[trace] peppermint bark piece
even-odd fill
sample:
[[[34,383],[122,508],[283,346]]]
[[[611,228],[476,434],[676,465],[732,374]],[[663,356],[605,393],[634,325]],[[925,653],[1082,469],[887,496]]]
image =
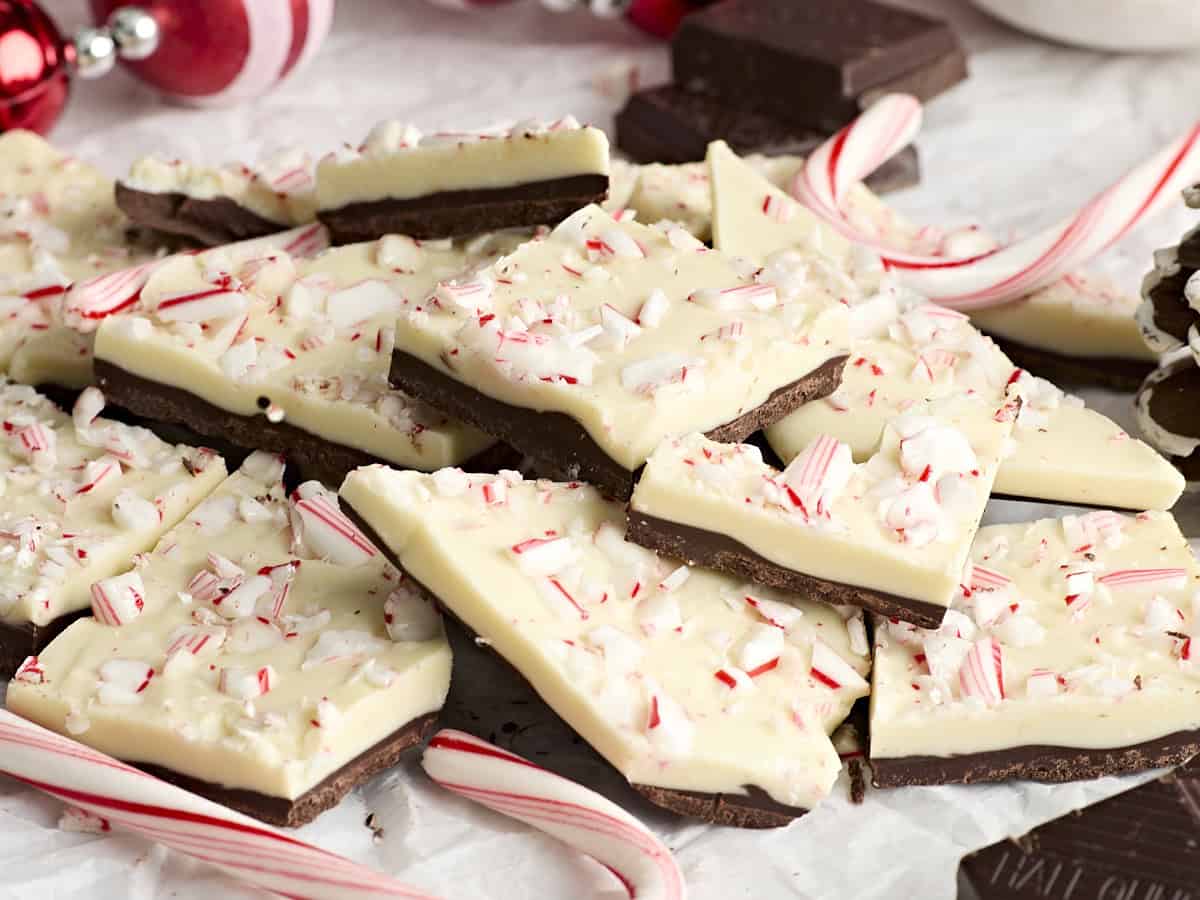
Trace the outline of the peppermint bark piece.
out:
[[[818,436],[781,472],[766,464],[753,445],[720,444],[695,434],[664,441],[647,462],[629,505],[630,539],[650,548],[775,587],[814,596],[834,604],[848,604],[935,627],[954,596],[970,546],[986,505],[1012,423],[1016,403],[1000,409],[973,399],[952,398],[898,417],[888,424],[879,452],[862,464],[853,463],[849,446],[826,435]]]
[[[64,293],[72,283],[153,259],[155,249],[130,232],[130,223],[113,202],[113,182],[94,167],[67,156],[35,134],[14,130],[0,136],[0,303],[0,372],[22,382],[66,391],[79,391],[91,382],[89,342],[66,327],[60,311]]]
[[[387,382],[397,314],[420,304],[439,281],[490,259],[492,251],[515,245],[517,237],[485,238],[465,244],[426,243],[393,234],[377,242],[339,248],[310,261],[293,257],[284,250],[233,255],[225,248],[172,258],[155,268],[138,294],[136,310],[102,320],[96,335],[96,375],[114,401],[148,418],[181,424],[238,446],[286,453],[306,475],[336,485],[353,467],[381,460],[401,466],[434,469],[473,457],[494,443],[489,437],[391,388]]]
[[[1171,515],[1154,511],[1133,517],[1100,510],[1082,516],[982,528],[972,549],[972,567],[939,630],[926,632],[903,623],[877,622],[871,716],[871,757],[876,783],[882,786],[1024,779],[1065,781],[1177,764],[1200,752],[1200,678],[1195,651],[1199,611],[1196,600],[1200,569]]]
[[[844,306],[838,302],[840,281],[815,278],[787,298],[758,276],[758,267],[709,250],[681,228],[667,224],[657,229],[614,219],[595,206],[573,214],[545,238],[529,242],[467,280],[442,284],[433,298],[405,310],[399,319],[391,375],[393,384],[507,442],[564,477],[586,479],[617,499],[630,496],[636,471],[664,436],[694,430],[738,440],[836,387],[846,344]],[[837,263],[821,258],[820,264],[833,272]]]
[[[855,460],[865,460],[875,451],[886,422],[922,400],[965,393],[1001,402],[1006,390],[1014,389],[1024,398],[1013,432],[1013,450],[1002,462],[993,491],[1006,496],[1094,506],[1166,509],[1174,505],[1185,487],[1182,477],[1150,446],[1133,438],[1107,417],[1085,407],[1081,399],[1065,394],[1053,384],[1017,368],[993,342],[973,327],[966,315],[916,299],[886,282],[882,290],[853,310],[853,328],[857,337],[838,392],[820,402],[806,405],[766,430],[769,443],[782,460],[790,463],[815,436],[828,433],[849,444]]]
[[[830,434],[849,444],[856,459],[863,460],[876,450],[886,421],[918,402],[961,393],[977,395],[998,406],[1006,390],[1014,384],[1025,400],[1014,433],[1015,451],[1003,461],[995,489],[1006,495],[1060,502],[1135,508],[1168,508],[1178,499],[1184,484],[1150,447],[1129,437],[1118,425],[1042,379],[1023,374],[994,342],[982,335],[965,315],[927,302],[899,286],[891,276],[873,272],[846,286],[845,296],[851,304],[852,358],[843,373],[842,387],[826,401],[807,405],[767,430],[772,447],[786,463],[819,434]],[[801,280],[806,272],[789,258],[793,249],[828,239],[803,208],[721,144],[712,145],[709,161],[716,213],[715,243],[764,262],[768,271],[793,272]],[[875,198],[864,190],[853,195],[868,211]]]
[[[1066,383],[1098,384],[1121,390],[1133,390],[1153,365],[1155,354],[1144,345],[1134,316],[1139,301],[1108,278],[1097,274],[1074,274],[1010,304],[971,312],[972,322],[999,341],[1002,348],[1017,363],[1037,374]],[[809,217],[794,217],[785,201],[795,203],[791,196],[764,188],[753,172],[721,142],[711,147],[709,161],[714,193],[714,248],[760,260],[809,239]],[[970,227],[947,232],[931,227],[919,227],[903,219],[865,187],[858,186],[847,195],[845,214],[854,222],[855,230],[898,250],[953,259],[977,255],[995,249],[997,243],[977,228]],[[773,197],[769,214],[764,214],[763,205],[767,196]]]
[[[297,148],[278,153],[253,166],[238,162],[220,166],[207,166],[151,155],[135,161],[128,176],[116,184],[115,201],[132,221],[162,233],[181,236],[211,246],[251,239],[313,222],[316,215],[315,163],[304,150]]]
[[[505,228],[556,223],[583,206],[604,201],[609,185],[609,146],[604,132],[568,117],[549,123],[530,121],[478,132],[440,132],[427,135],[393,120],[378,124],[358,149],[347,147],[320,160],[317,171],[318,216],[329,228],[337,244],[368,240],[390,233],[407,234],[420,239],[458,236]]]
[[[412,582],[418,583],[509,662],[571,727],[655,804],[725,825],[760,826],[784,824],[828,794],[841,766],[829,736],[866,689],[867,654],[860,616],[851,610],[846,620],[836,610],[666,559],[624,541],[623,509],[584,484],[523,481],[516,472],[484,477],[447,469],[431,475],[369,467],[351,474],[341,491],[349,515],[362,521]]]
[[[0,492],[0,676],[9,676],[25,656],[36,652],[55,634],[90,605],[89,585],[123,570],[133,556],[150,549],[161,536],[216,487],[225,475],[224,461],[210,451],[165,443],[146,430],[98,418],[105,400],[94,387],[84,391],[70,416],[32,388],[0,380]]]
[[[283,485],[283,464],[273,457],[258,452],[131,568],[92,586],[94,618],[78,620],[18,671],[6,696],[10,710],[210,798],[274,824],[296,827],[336,804],[352,787],[396,761],[402,751],[425,737],[448,692],[452,656],[437,612],[404,583],[383,557],[339,511],[336,495],[309,481],[289,497]]]

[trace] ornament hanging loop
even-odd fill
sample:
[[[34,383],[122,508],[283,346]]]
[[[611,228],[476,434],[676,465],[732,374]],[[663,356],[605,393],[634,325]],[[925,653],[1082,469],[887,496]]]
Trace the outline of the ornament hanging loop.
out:
[[[128,6],[115,9],[103,26],[81,28],[76,34],[73,44],[73,60],[76,73],[83,78],[97,78],[111,71],[118,57],[128,60],[142,60],[153,54],[158,47],[160,38],[160,28],[154,16],[141,7]]]

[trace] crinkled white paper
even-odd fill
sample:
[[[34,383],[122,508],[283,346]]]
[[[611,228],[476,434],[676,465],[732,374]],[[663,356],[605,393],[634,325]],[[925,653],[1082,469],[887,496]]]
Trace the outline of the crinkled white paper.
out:
[[[321,151],[337,140],[357,141],[379,118],[396,115],[426,127],[485,125],[503,119],[571,114],[607,126],[633,76],[648,84],[667,78],[666,49],[619,22],[551,16],[532,2],[459,16],[413,0],[340,0],[333,34],[311,69],[256,104],[212,112],[171,107],[119,72],[98,83],[79,83],[55,142],[119,175],[134,157],[151,150],[213,161],[244,158],[297,142]],[[444,723],[490,738],[607,794],[655,827],[679,856],[693,897],[703,900],[821,898],[950,900],[960,856],[1148,780],[1151,775],[1058,786],[1020,784],[869,791],[864,805],[850,805],[843,783],[830,801],[784,830],[743,832],[688,823],[654,810],[562,725],[492,655],[469,645],[456,647],[455,682]],[[950,0],[911,0],[908,4],[953,18],[972,51],[972,81],[930,107],[921,141],[925,185],[896,202],[921,220],[949,226],[972,220],[1018,235],[1066,213],[1189,123],[1194,111],[1182,98],[1200,95],[1200,57],[1108,57],[1031,41]],[[306,839],[451,898],[618,898],[625,894],[608,872],[534,831],[435,788],[413,762],[376,779],[299,833]],[[257,895],[200,865],[131,837],[69,833],[58,830],[60,804],[0,779],[0,898],[76,900],[243,898]],[[1135,286],[1154,247],[1173,241],[1189,223],[1181,206],[1129,239],[1102,263]],[[1054,513],[1053,507],[995,502],[988,519],[1010,521]],[[1088,401],[1131,426],[1130,399],[1092,391]],[[68,27],[80,23],[83,3],[60,0],[46,5]],[[1178,511],[1190,534],[1200,534],[1200,504],[1188,497]],[[371,812],[382,833],[376,840],[364,823]]]

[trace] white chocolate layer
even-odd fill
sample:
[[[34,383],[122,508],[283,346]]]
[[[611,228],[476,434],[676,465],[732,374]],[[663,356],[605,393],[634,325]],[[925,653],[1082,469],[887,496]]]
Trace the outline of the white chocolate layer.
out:
[[[352,565],[327,561],[337,557],[287,496],[280,479],[284,468],[271,457],[257,453],[134,567],[145,605],[132,620],[114,627],[90,618],[75,623],[15,677],[6,696],[10,710],[126,761],[152,764],[223,786],[294,799],[410,721],[442,707],[449,685],[451,655],[437,613],[405,590],[397,574],[365,540]],[[298,491],[308,502],[325,503],[336,517],[337,497],[310,483]],[[297,563],[290,581],[257,575],[263,568]],[[223,579],[210,597],[197,582],[201,576]],[[390,639],[408,626],[404,641]],[[288,519],[301,522],[295,532]]]
[[[241,163],[231,163],[221,166],[207,166],[152,155],[135,160],[123,184],[140,191],[154,193],[177,193],[199,199],[226,197],[263,218],[280,224],[281,228],[313,222],[316,212],[315,165],[309,154],[299,148],[281,152],[252,166]]]
[[[940,607],[948,606],[960,581],[967,554],[986,505],[1012,423],[1009,416],[988,403],[952,397],[893,420],[885,432],[880,451],[863,464],[852,464],[849,448],[827,438],[818,438],[783,473],[766,464],[754,446],[721,444],[695,434],[664,442],[650,457],[630,501],[631,509],[649,516],[727,536],[778,566],[828,581],[885,592]]]
[[[0,381],[0,414],[4,432],[0,439],[0,622],[44,624],[90,606],[90,584],[125,569],[134,555],[144,552],[219,484],[225,473],[224,462],[209,451],[165,444],[147,430],[94,418],[104,401],[94,389],[85,394],[79,409],[95,409],[82,415],[78,423],[31,388]]]
[[[129,222],[113,202],[113,182],[97,169],[60,153],[43,139],[26,131],[13,131],[0,136],[0,371],[28,384],[52,384],[73,389],[83,389],[91,380],[90,343],[62,327],[61,306],[64,290],[72,282],[137,264],[155,255],[147,248],[133,243],[128,234]]]
[[[641,464],[663,437],[692,430],[709,431],[763,404],[775,390],[796,381],[845,351],[845,309],[837,302],[843,277],[833,264],[813,253],[804,259],[832,275],[810,279],[801,290],[788,295],[757,277],[758,267],[707,249],[677,225],[653,229],[631,222],[618,223],[594,205],[573,214],[544,239],[529,242],[464,283],[439,287],[438,301],[409,305],[397,323],[396,346],[482,394],[516,406],[571,415],[609,456],[631,471]]]
[[[871,716],[871,756],[880,758],[916,755],[951,756],[1033,745],[1092,748],[1125,747],[1200,727],[1200,672],[1197,591],[1200,569],[1171,515],[1159,512],[1130,517],[1098,511],[1085,516],[982,528],[971,553],[975,564],[967,596],[961,590],[939,633],[885,622],[877,623]],[[1158,570],[1140,583],[1130,570]],[[995,658],[1003,675],[993,681]]]
[[[679,223],[700,239],[707,241],[712,237],[712,192],[707,161],[678,164],[653,163],[640,166],[636,187],[630,196],[627,205],[635,210],[639,219],[647,224],[666,219]],[[792,155],[770,156],[751,154],[742,159],[778,188],[787,192],[794,177],[803,165],[804,158]]]
[[[972,320],[982,328],[1002,338],[1069,356],[1153,361],[1156,357],[1143,340],[1136,316],[1140,300],[1136,295],[1123,290],[1110,279],[1100,276],[1072,275],[1011,304],[972,312]]]
[[[763,262],[778,253],[813,247],[844,265],[850,260],[851,248],[849,242],[732,151],[724,141],[716,141],[709,145],[707,159],[712,198],[712,231],[713,247],[725,253]]]
[[[293,259],[281,251],[266,250],[251,258],[229,256],[225,249],[171,258],[152,274],[133,313],[105,319],[95,337],[98,357],[149,380],[179,388],[232,413],[249,417],[265,412],[330,442],[354,447],[400,466],[433,469],[470,458],[494,441],[389,387],[387,379],[394,339],[393,321],[400,310],[423,301],[438,281],[485,262],[520,239],[512,234],[455,245],[445,242],[419,242],[400,236],[334,249],[312,260]]]
[[[833,608],[744,585],[703,569],[690,569],[623,541],[624,511],[585,485],[524,481],[514,473],[483,477],[448,469],[429,476],[368,466],[349,475],[341,495],[391,549],[409,577],[416,578],[518,671],[558,714],[632,783],[711,793],[741,793],[745,785],[759,785],[780,803],[808,808],[829,792],[841,765],[828,737],[866,687],[859,677],[867,668],[862,637],[850,639],[862,621],[853,613],[849,626]],[[814,663],[823,665],[835,688],[813,676]]]
[[[495,189],[581,175],[609,175],[609,144],[604,132],[566,118],[553,123],[521,123],[513,127],[474,133],[437,133],[425,136],[394,122],[381,122],[358,150],[348,149],[322,158],[317,169],[317,199],[319,210],[336,209],[351,203],[390,199],[408,199],[450,191]]]
[[[839,390],[829,398],[805,405],[766,430],[771,446],[786,463],[818,434],[829,434],[849,444],[856,460],[866,459],[877,447],[886,422],[920,400],[969,392],[999,403],[1017,369],[993,342],[978,332],[964,315],[904,296],[902,290],[886,289],[854,310],[857,338]],[[1132,438],[1115,423],[1053,386],[1026,374],[1016,376],[1024,402],[1013,433],[1014,451],[1003,460],[994,489],[999,493],[1059,502],[1131,508],[1169,509],[1181,494],[1185,483],[1177,470],[1145,443]]]

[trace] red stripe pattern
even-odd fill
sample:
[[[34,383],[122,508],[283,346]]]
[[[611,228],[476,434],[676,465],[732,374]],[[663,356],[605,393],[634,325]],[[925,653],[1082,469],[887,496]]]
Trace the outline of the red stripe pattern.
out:
[[[430,895],[166,783],[0,709],[0,772],[107,820],[114,827],[131,831],[192,857],[210,863],[242,881],[278,894],[327,900],[363,900],[386,897],[431,899]]]
[[[442,787],[539,829],[595,859],[616,877],[632,899],[643,900],[684,900],[686,892],[683,876],[668,849],[642,824],[608,800],[583,787],[471,735],[445,729],[434,736],[421,762],[427,774]]]

